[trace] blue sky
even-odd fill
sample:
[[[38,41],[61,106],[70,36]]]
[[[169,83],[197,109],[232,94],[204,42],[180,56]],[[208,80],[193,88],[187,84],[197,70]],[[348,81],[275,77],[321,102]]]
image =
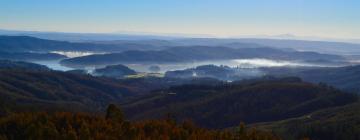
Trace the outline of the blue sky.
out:
[[[360,0],[0,0],[0,28],[5,29],[47,31],[76,32],[118,32],[123,31],[165,33],[200,34],[223,36],[260,35],[294,34],[301,36],[311,36],[345,38],[360,38]]]

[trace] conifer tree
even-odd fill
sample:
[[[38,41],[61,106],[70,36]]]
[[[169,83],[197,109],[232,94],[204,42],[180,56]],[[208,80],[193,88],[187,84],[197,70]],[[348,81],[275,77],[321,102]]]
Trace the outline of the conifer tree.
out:
[[[123,113],[116,105],[112,104],[110,104],[107,109],[106,118],[107,119],[109,119],[115,121],[122,122],[124,121],[124,117]]]

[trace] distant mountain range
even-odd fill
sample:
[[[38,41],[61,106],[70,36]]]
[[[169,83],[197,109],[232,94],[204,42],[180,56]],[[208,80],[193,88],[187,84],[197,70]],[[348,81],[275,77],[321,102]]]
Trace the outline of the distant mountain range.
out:
[[[158,44],[158,42],[168,42],[165,46],[192,46],[196,45],[203,46],[226,46],[226,44],[247,43],[256,44],[280,48],[289,48],[306,51],[313,51],[334,54],[360,54],[360,39],[327,39],[315,37],[299,37],[294,35],[288,34],[273,36],[244,36],[229,38],[218,38],[209,36],[199,35],[160,34],[124,32],[114,33],[72,33],[50,32],[17,31],[7,30],[0,30],[0,35],[21,36],[30,36],[45,39],[75,42],[100,42],[103,44],[111,44],[113,45],[126,42],[130,42],[134,43],[134,41],[141,44],[153,45],[159,47],[165,45],[162,43]]]
[[[227,38],[223,39],[219,38],[193,38],[189,39],[181,39],[175,40],[172,42],[179,43],[180,47],[182,45],[190,45],[214,46],[236,47],[240,47],[242,45],[236,46],[236,44],[248,43],[252,44],[256,44],[269,47],[283,49],[292,49],[300,51],[312,51],[324,53],[348,55],[353,54],[360,54],[360,44],[350,43],[339,42],[323,41],[311,41],[303,40],[285,39],[281,39],[247,38]]]
[[[27,61],[40,61],[55,60],[59,60],[67,58],[66,56],[54,53],[36,53],[18,52],[14,53],[4,52],[0,52],[0,59],[5,60],[10,60]]]
[[[53,40],[66,41],[74,42],[95,41],[102,41],[123,40],[137,40],[158,39],[169,39],[180,38],[180,35],[156,35],[139,33],[129,32],[106,33],[76,33],[54,32],[50,32],[32,31],[28,31],[6,30],[1,30],[0,28],[0,35],[19,36],[28,36],[45,39]]]
[[[25,36],[0,36],[0,52],[16,52],[39,53],[47,53],[55,51],[73,51],[78,52],[76,51],[83,52],[120,52],[126,50],[152,50],[163,49],[158,47],[150,45],[144,44],[129,43],[113,44],[107,44],[85,43],[76,43],[64,41],[59,41],[42,39],[33,37]]]

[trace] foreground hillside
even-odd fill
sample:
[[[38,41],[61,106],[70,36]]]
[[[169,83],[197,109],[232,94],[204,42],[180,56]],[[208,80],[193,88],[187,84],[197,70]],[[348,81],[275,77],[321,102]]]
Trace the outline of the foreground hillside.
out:
[[[166,113],[174,114],[181,120],[189,118],[193,119],[195,123],[208,127],[217,128],[231,127],[239,122],[239,120],[249,123],[272,121],[301,116],[321,109],[349,104],[357,100],[355,95],[344,93],[331,87],[316,85],[304,82],[296,78],[286,78],[284,79],[273,79],[254,81],[247,81],[238,83],[212,86],[200,85],[188,85],[172,87],[166,90],[162,90],[144,97],[126,102],[122,106],[129,118],[136,119],[158,118],[162,116]]]
[[[292,139],[299,139],[306,136],[312,139],[319,140],[356,140],[360,139],[360,103],[359,102],[352,104],[341,107],[332,108],[319,111],[297,118],[289,119],[275,122],[265,123],[260,123],[253,126],[263,130],[272,131],[285,138]]]
[[[45,140],[51,139],[54,140],[87,140],[91,139],[96,140],[149,140],[207,140],[252,140],[256,139],[263,140],[278,140],[279,138],[267,132],[263,132],[253,129],[247,131],[243,125],[236,132],[225,130],[211,130],[198,127],[190,121],[185,121],[181,123],[177,124],[173,118],[167,118],[160,120],[156,120],[136,122],[129,122],[124,119],[121,111],[113,105],[110,105],[107,110],[106,117],[89,115],[88,114],[80,113],[75,114],[66,112],[50,113],[24,113],[14,114],[0,119],[0,140],[22,140],[26,139]]]

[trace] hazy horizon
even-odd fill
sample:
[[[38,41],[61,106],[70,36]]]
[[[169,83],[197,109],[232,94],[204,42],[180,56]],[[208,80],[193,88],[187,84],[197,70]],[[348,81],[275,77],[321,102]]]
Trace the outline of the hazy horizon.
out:
[[[83,0],[66,0],[58,1],[36,0],[32,1],[8,0],[4,0],[0,2],[0,16],[3,20],[0,24],[0,29],[15,30],[40,31],[69,32],[90,33],[105,33],[128,32],[146,33],[173,34],[204,35],[218,37],[231,37],[260,35],[269,36],[291,34],[298,36],[329,38],[353,39],[360,38],[360,29],[356,27],[360,24],[359,9],[360,2],[353,0],[342,1],[338,0],[333,1],[317,0],[319,1],[303,0],[289,1],[285,0],[263,1],[259,0],[245,1],[226,0],[226,1],[205,0],[189,1],[191,0],[173,1],[158,0],[150,1],[141,0],[135,1],[127,0],[123,1],[105,0],[107,1]]]

